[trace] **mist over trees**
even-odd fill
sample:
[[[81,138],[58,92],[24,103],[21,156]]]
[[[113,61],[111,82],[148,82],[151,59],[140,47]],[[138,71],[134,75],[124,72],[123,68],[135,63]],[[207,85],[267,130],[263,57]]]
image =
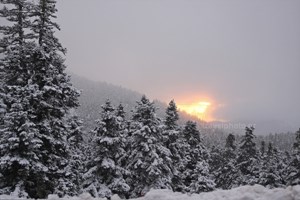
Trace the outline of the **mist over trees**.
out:
[[[106,197],[110,199],[112,195],[116,194],[123,198],[144,196],[150,189],[170,189],[174,191],[186,193],[198,193],[210,191],[220,188],[229,189],[242,185],[260,184],[270,188],[300,184],[300,129],[295,134],[291,151],[285,151],[278,142],[278,136],[265,138],[268,142],[261,139],[261,143],[257,143],[253,127],[245,127],[245,135],[239,136],[231,134],[218,138],[220,142],[208,145],[205,141],[208,137],[204,137],[195,122],[188,120],[182,125],[174,99],[172,100],[164,111],[164,118],[158,115],[156,104],[144,95],[137,100],[130,115],[122,103],[115,105],[108,98],[100,108],[91,108],[99,113],[97,122],[86,125],[76,114],[74,110],[79,106],[79,91],[72,86],[69,76],[65,73],[64,56],[66,51],[53,33],[60,28],[54,21],[56,15],[55,0],[20,1],[0,0],[4,6],[0,11],[0,16],[10,22],[8,25],[0,26],[2,37],[0,41],[0,52],[3,56],[0,62],[1,85],[0,92],[0,194],[15,194],[20,197],[37,198],[46,198],[49,194],[66,195],[72,196],[87,192],[96,197]]]

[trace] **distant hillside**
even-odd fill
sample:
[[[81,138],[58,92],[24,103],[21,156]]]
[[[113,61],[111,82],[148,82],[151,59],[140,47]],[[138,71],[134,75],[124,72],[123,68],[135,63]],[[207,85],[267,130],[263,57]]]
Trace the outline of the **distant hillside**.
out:
[[[83,119],[86,129],[90,129],[94,128],[95,124],[95,120],[99,119],[100,114],[101,110],[101,105],[103,105],[108,98],[115,106],[116,106],[122,103],[126,112],[130,114],[130,112],[134,106],[136,101],[140,99],[142,95],[140,93],[104,82],[98,82],[92,81],[74,74],[71,74],[71,80],[74,86],[82,92],[79,98],[80,106],[77,110],[78,115]]]
[[[89,130],[95,127],[95,120],[99,119],[101,110],[101,105],[103,105],[108,98],[114,106],[118,106],[121,102],[127,114],[127,118],[131,116],[132,112],[136,105],[136,102],[139,101],[142,96],[142,94],[135,91],[111,84],[104,82],[96,82],[79,76],[71,73],[71,80],[74,86],[81,91],[81,96],[79,97],[80,105],[77,111],[78,115],[84,120],[85,125]],[[165,111],[167,104],[162,102],[158,100],[154,100],[155,104],[157,108],[157,115],[162,118],[164,117]],[[198,121],[198,119],[188,115],[184,113],[180,113],[180,124],[182,124],[188,120]]]

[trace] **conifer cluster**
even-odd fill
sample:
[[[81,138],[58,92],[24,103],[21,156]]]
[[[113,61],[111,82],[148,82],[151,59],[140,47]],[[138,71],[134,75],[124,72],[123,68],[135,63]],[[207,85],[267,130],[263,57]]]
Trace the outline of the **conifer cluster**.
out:
[[[79,92],[71,85],[69,76],[65,73],[64,56],[66,51],[55,36],[55,31],[60,29],[56,22],[56,0],[0,0],[3,5],[0,11],[0,17],[6,20],[6,25],[0,25],[1,38],[0,43],[0,81],[0,194],[16,194],[20,197],[45,198],[50,194],[74,196],[86,191],[96,197],[110,197],[117,193],[121,198],[138,197],[143,196],[151,189],[166,189],[186,193],[199,193],[213,190],[217,188],[229,189],[242,185],[260,184],[270,188],[300,184],[300,128],[296,135],[292,155],[281,151],[271,144],[262,143],[259,149],[254,141],[254,128],[247,127],[240,143],[236,143],[234,134],[229,134],[223,147],[215,146],[211,149],[206,148],[196,123],[188,120],[184,126],[178,124],[179,116],[175,102],[171,101],[167,107],[164,120],[158,117],[154,103],[144,96],[137,103],[131,117],[127,119],[122,103],[116,107],[107,100],[103,106],[95,128],[88,135],[82,131],[82,121],[73,113],[78,104]]]

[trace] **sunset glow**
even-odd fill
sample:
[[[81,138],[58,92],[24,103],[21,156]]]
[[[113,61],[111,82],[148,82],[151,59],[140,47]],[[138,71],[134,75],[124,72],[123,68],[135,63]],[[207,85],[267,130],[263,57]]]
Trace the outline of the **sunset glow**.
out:
[[[200,102],[189,104],[179,104],[178,106],[179,110],[183,111],[202,120],[206,121],[210,121],[211,119],[209,115],[209,108],[211,105],[211,103],[206,101],[200,101]]]

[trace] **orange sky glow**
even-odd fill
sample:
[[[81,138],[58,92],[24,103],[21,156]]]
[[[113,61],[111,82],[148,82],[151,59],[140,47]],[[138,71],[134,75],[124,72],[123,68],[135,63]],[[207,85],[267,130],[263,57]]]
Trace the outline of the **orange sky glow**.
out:
[[[213,111],[215,107],[215,105],[214,101],[209,98],[199,97],[192,97],[194,98],[185,99],[181,99],[177,101],[177,106],[180,111],[183,111],[190,115],[194,116],[200,119],[208,122],[213,121],[215,120],[213,116]]]

